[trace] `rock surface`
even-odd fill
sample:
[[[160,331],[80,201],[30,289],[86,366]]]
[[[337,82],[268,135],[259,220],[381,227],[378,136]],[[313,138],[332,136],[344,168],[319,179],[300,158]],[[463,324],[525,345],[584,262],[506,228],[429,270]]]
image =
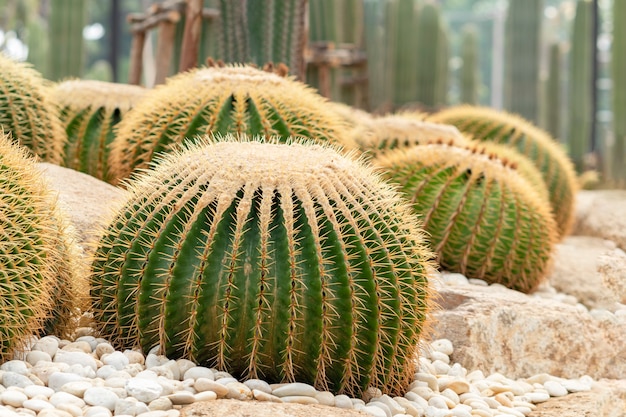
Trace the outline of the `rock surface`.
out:
[[[554,398],[538,405],[536,409],[527,417],[621,417],[626,416],[626,381],[600,381],[591,391],[574,393],[561,398]]]
[[[440,302],[442,309],[435,313],[434,338],[445,338],[454,342],[455,351],[451,358],[468,369],[479,369],[486,373],[499,372],[511,378],[523,378],[543,372],[566,378],[572,378],[588,375],[594,378],[626,379],[626,321],[619,317],[608,313],[606,317],[596,318],[583,308],[527,295],[498,286],[483,287],[474,285],[460,286],[441,286],[440,291]]]
[[[575,223],[572,234],[600,237],[615,242],[620,249],[626,250],[626,211],[626,190],[598,190],[590,191],[582,190],[577,195],[577,206]]]
[[[621,249],[617,248],[614,242],[601,238],[585,236],[569,236],[556,245],[553,270],[549,278],[550,284],[557,290],[574,296],[583,304],[590,308],[602,308],[614,311],[616,301],[619,301],[614,288],[608,287],[603,278],[607,275],[616,276],[611,271],[619,272],[619,265],[609,271],[612,259],[620,259],[620,254],[626,259],[626,254]],[[607,273],[600,273],[599,269],[602,265]]]
[[[241,417],[354,417],[371,417],[371,415],[357,410],[350,410],[327,406],[319,405],[308,405],[289,403],[274,403],[251,401],[224,400],[196,403],[187,407],[182,410],[181,417],[211,417],[218,416]]]
[[[70,169],[47,163],[39,163],[38,167],[42,170],[52,189],[58,192],[59,205],[68,215],[73,225],[78,232],[79,244],[84,247],[96,237],[97,226],[102,224],[107,215],[112,211],[112,206],[118,202],[122,202],[126,194],[125,190],[113,186],[88,175]]]

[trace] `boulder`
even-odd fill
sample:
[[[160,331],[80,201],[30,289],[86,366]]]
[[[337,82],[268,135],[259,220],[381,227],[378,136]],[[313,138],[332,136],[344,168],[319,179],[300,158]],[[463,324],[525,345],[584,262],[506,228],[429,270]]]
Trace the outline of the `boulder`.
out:
[[[614,242],[600,238],[585,236],[569,236],[556,245],[553,269],[549,277],[549,282],[556,290],[573,296],[580,302],[589,308],[601,308],[615,311],[618,307],[615,303],[620,301],[616,295],[615,287],[620,283],[618,277],[626,278],[626,272],[621,272],[619,260],[626,259],[626,253],[617,247]],[[604,272],[599,271],[602,265]],[[622,280],[626,285],[626,279]]]
[[[115,204],[124,201],[126,191],[83,173],[70,169],[47,163],[38,163],[39,167],[48,181],[50,187],[58,193],[59,205],[68,216],[78,234],[79,244],[86,249],[98,236],[98,228],[106,222],[108,215],[112,213]]]
[[[597,383],[594,388],[590,391],[574,393],[561,397],[553,398],[543,403],[538,404],[536,409],[527,416],[530,417],[578,417],[582,416],[597,417],[621,417],[626,416],[626,381],[614,381],[602,380]]]
[[[496,285],[488,286],[468,285],[458,286],[442,285],[439,289],[439,303],[442,308],[434,313],[433,338],[446,338],[452,341],[455,349],[451,359],[471,370],[481,370],[486,374],[498,372],[510,378],[524,378],[541,373],[546,373],[565,378],[578,378],[586,374],[594,378],[626,379],[626,324],[625,315],[611,314],[593,315],[585,308],[535,296],[531,296]]]
[[[600,237],[615,242],[620,249],[626,250],[626,211],[626,190],[582,190],[577,193],[576,216],[575,223],[572,234]]]

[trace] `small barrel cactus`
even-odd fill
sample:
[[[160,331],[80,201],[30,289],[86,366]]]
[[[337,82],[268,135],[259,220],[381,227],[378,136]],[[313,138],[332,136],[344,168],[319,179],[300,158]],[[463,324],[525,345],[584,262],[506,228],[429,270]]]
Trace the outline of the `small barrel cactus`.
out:
[[[35,163],[24,148],[18,147],[7,135],[1,134],[0,139],[0,213],[2,220],[0,235],[2,249],[0,256],[0,274],[2,281],[0,288],[0,359],[10,358],[13,351],[20,348],[28,336],[35,334],[54,333],[61,336],[71,332],[72,320],[81,307],[81,290],[85,301],[87,283],[80,271],[79,250],[74,242],[72,233],[63,215],[55,205],[55,197],[47,187]]]
[[[382,154],[397,149],[405,149],[434,140],[452,140],[460,144],[470,142],[459,131],[455,126],[419,120],[410,116],[390,115],[382,117],[375,118],[370,122],[354,132],[355,141],[358,145],[360,150],[371,156]]]
[[[159,86],[118,125],[118,134],[111,147],[110,168],[112,176],[117,180],[127,178],[135,168],[146,168],[154,154],[167,150],[175,144],[198,135],[211,134],[238,134],[259,135],[264,137],[279,136],[285,139],[290,136],[310,138],[322,142],[340,143],[348,147],[354,146],[345,142],[345,122],[327,107],[327,101],[306,85],[273,71],[262,70],[247,66],[214,66],[197,69],[170,78],[165,85]]]
[[[101,236],[92,266],[91,284],[94,314],[103,334],[123,349],[139,345],[145,352],[160,344],[163,353],[172,358],[186,357],[205,365],[229,371],[238,377],[307,382],[323,390],[358,395],[371,386],[390,394],[404,391],[414,372],[414,354],[427,317],[430,290],[427,279],[432,255],[424,245],[419,221],[399,195],[367,167],[325,145],[298,142],[282,143],[230,139],[187,144],[183,150],[163,154],[152,168],[129,181],[130,197]]]
[[[402,193],[411,201],[416,212],[421,215],[430,241],[438,255],[440,264],[445,269],[506,286],[524,292],[532,291],[546,276],[549,269],[551,256],[556,239],[556,225],[547,201],[541,199],[538,195],[508,161],[495,158],[472,146],[464,147],[433,143],[390,153],[379,157],[376,161],[390,181],[398,184]]]
[[[52,99],[59,107],[59,114],[67,133],[68,141],[64,150],[64,166],[90,175],[102,180],[108,181],[108,162],[109,146],[115,136],[114,128],[125,115],[145,94],[147,90],[138,86],[90,80],[80,80],[76,79],[65,81],[54,86],[51,90]]]
[[[17,143],[27,148],[44,161],[60,165],[63,157],[63,148],[67,140],[63,127],[54,110],[54,106],[47,96],[44,81],[40,74],[27,64],[14,61],[0,53],[0,124],[6,133],[10,132],[13,140]]]
[[[494,109],[471,106],[458,106],[441,111],[431,116],[430,120],[454,125],[462,132],[472,136],[476,140],[503,143],[513,147],[533,161],[541,173],[548,189],[552,208],[557,223],[559,235],[561,238],[569,232],[573,224],[574,216],[575,193],[577,189],[576,176],[574,168],[564,149],[544,131],[518,116]]]

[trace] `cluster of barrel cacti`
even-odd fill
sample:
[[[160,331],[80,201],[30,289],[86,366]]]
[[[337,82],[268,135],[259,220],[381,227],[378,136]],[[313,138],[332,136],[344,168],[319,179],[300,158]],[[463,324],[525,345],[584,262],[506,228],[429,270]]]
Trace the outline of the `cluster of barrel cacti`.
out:
[[[6,252],[8,269],[25,267],[38,281],[19,280],[20,288],[35,287],[27,296],[43,301],[16,325],[44,332],[72,324],[72,313],[91,309],[98,332],[120,348],[159,349],[170,358],[186,358],[248,378],[263,378],[272,382],[301,381],[325,390],[358,396],[371,387],[390,394],[400,394],[410,385],[421,340],[429,327],[433,296],[429,279],[437,266],[526,292],[534,290],[546,276],[555,242],[569,230],[573,200],[572,169],[562,150],[546,134],[525,121],[503,113],[468,106],[432,114],[407,112],[379,117],[322,99],[313,89],[289,77],[283,67],[214,64],[175,76],[154,90],[134,91],[125,86],[106,85],[110,96],[98,92],[104,85],[75,81],[40,87],[42,98],[54,103],[48,116],[58,120],[58,162],[126,187],[129,196],[101,229],[90,264],[89,282],[67,291],[80,271],[65,223],[49,201],[50,211],[31,209],[45,204],[30,200],[22,204],[15,196],[43,193],[29,190],[21,176],[36,170],[34,162],[3,161],[2,180],[13,187],[1,215],[17,217],[3,232],[14,237],[19,249]],[[25,336],[16,332],[16,339],[3,338],[3,352],[8,355]],[[6,139],[1,159],[18,145]],[[32,272],[34,267],[48,268],[47,261],[56,263],[52,272]],[[44,226],[24,224],[32,216]],[[89,307],[80,304],[80,294],[90,299]],[[33,141],[26,134],[19,142],[27,146]],[[35,252],[26,259],[22,247]],[[19,106],[15,99],[5,106]]]

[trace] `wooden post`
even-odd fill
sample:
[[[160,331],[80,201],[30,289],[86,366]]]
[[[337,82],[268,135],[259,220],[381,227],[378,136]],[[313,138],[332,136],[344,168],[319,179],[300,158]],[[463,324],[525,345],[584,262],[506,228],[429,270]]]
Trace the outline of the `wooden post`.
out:
[[[180,61],[179,70],[181,73],[197,66],[198,55],[202,25],[203,0],[187,0],[185,25],[184,30]]]
[[[154,85],[162,84],[168,76],[170,69],[175,37],[176,24],[167,20],[159,22],[158,29],[156,65],[156,72]]]
[[[146,35],[144,30],[134,32],[131,45],[129,76],[128,84],[140,85],[143,68],[143,60],[142,58]]]

